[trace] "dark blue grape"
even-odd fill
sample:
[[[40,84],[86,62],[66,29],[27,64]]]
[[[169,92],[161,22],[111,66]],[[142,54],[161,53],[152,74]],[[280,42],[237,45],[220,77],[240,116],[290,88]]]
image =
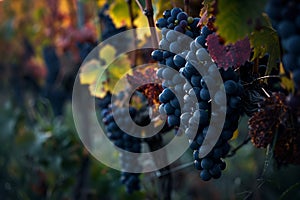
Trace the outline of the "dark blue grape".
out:
[[[209,28],[207,26],[203,26],[201,30],[201,34],[205,37],[206,37],[212,33],[211,29],[210,31]]]
[[[166,35],[166,39],[170,42],[176,41],[178,37],[178,33],[176,31],[172,30],[170,30]]]
[[[184,33],[184,29],[180,26],[179,25],[175,26],[174,30],[180,32],[180,33]]]
[[[196,29],[198,24],[200,20],[200,18],[196,17],[195,19],[194,17],[192,24],[191,22],[190,26],[192,29]]]
[[[180,122],[180,121],[179,117],[178,117],[174,115],[169,115],[168,118],[168,122],[169,126],[179,126]]]
[[[188,30],[185,32],[185,36],[186,35],[191,38],[195,37],[194,36],[193,32],[192,32]]]
[[[165,10],[163,13],[164,18],[169,18],[171,15],[171,11],[169,10]]]
[[[200,170],[204,169],[202,168],[200,163],[197,159],[196,161],[195,159],[194,164],[195,169]]]
[[[173,17],[168,17],[167,22],[170,24],[175,22],[175,18]]]
[[[214,165],[209,171],[209,172],[213,178],[217,179],[221,177],[221,169],[219,165]]]
[[[200,96],[202,100],[206,101],[210,100],[210,98],[209,91],[207,89],[203,88],[202,88],[200,92]]]
[[[280,37],[285,38],[287,38],[295,34],[296,32],[296,28],[293,22],[289,21],[281,21],[278,25],[277,29],[280,36]]]
[[[151,55],[154,60],[158,61],[162,61],[163,59],[163,52],[159,50],[156,50],[152,52]]]
[[[194,87],[198,87],[202,84],[200,84],[201,76],[199,76],[195,75],[191,77],[191,83]]]
[[[227,80],[226,82],[225,80],[224,87],[227,94],[235,94],[237,91],[237,83],[235,81],[231,80]]]
[[[171,12],[171,16],[175,18],[177,17],[178,13],[182,12],[182,9],[177,7],[176,7],[172,9]]]
[[[187,20],[188,16],[187,13],[183,12],[179,12],[181,13],[178,13],[177,18],[177,20],[182,21],[183,20]]]
[[[202,135],[198,135],[196,139],[196,142],[201,146],[204,140],[204,137]]]
[[[164,69],[162,73],[163,80],[164,79],[168,80],[172,79],[172,78],[174,75],[173,69],[172,71],[171,69],[167,67],[165,68]]]
[[[194,150],[198,150],[200,146],[199,145],[196,141],[192,141],[190,144],[190,149]],[[194,135],[194,132],[193,133]]]
[[[202,45],[199,47],[205,47],[206,45],[205,46],[206,42],[206,38],[202,35],[201,35],[197,37],[195,41],[197,42],[195,43]]]
[[[183,125],[188,125],[189,119],[190,119],[192,115],[191,114],[186,112],[187,113],[184,113],[180,116],[181,122]]]
[[[173,57],[168,57],[166,60],[166,64],[169,68],[170,67],[174,69],[178,69],[176,65],[175,65],[173,61]]]
[[[205,169],[201,171],[200,174],[200,178],[204,181],[209,181],[211,178],[211,176],[208,170]]]
[[[197,150],[196,149],[193,153],[193,157],[195,161],[199,161],[200,161],[199,154],[199,151]],[[201,167],[200,162],[199,163],[199,164]]]
[[[159,18],[156,22],[156,26],[161,29],[165,27],[167,27],[168,23],[166,19],[164,18]]]
[[[163,51],[163,59],[165,60],[170,57],[173,56],[174,56],[174,54],[168,51]]]
[[[201,162],[201,167],[204,169],[210,169],[213,165],[214,163],[212,159],[208,158],[203,158]]]
[[[241,98],[238,96],[234,96],[230,97],[229,101],[229,105],[230,107],[235,109],[239,108],[241,102]]]
[[[186,20],[181,20],[183,21],[180,21],[179,25],[183,28],[186,28],[188,24]]]
[[[170,101],[170,103],[174,108],[180,108],[180,104],[177,98],[176,97],[174,98]]]
[[[288,38],[287,41],[287,50],[290,52],[299,56],[300,54],[300,46],[299,48],[300,42],[300,37],[299,35],[295,35],[293,36]]]
[[[173,58],[174,64],[178,67],[183,67],[184,66],[186,62],[184,58],[183,57],[179,55],[175,55]]]
[[[170,115],[174,114],[175,110],[175,109],[173,106],[172,107],[170,103],[166,103],[164,106],[165,113],[168,115]]]
[[[163,70],[164,72],[164,68],[159,68],[156,73],[156,74],[159,78],[163,78],[162,75]]]
[[[300,69],[298,69],[294,71],[293,74],[293,80],[295,84],[295,85],[299,90],[300,88]]]
[[[166,39],[162,39],[159,43],[159,48],[164,50],[168,50],[170,45],[170,42]]]
[[[287,71],[293,71],[297,66],[297,57],[293,54],[289,53],[285,53],[287,54],[284,54],[282,59],[284,67]]]

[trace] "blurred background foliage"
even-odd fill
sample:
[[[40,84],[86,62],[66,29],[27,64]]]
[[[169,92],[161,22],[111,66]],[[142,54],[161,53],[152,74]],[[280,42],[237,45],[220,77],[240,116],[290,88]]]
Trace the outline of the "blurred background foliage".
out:
[[[84,0],[80,1],[72,0],[46,0],[42,1],[24,0],[0,0],[0,77],[1,101],[0,114],[0,199],[158,199],[157,178],[154,173],[142,174],[142,190],[131,195],[127,194],[119,181],[119,172],[105,166],[93,158],[84,147],[76,133],[71,110],[71,95],[73,82],[81,62],[89,50],[104,37],[105,27],[97,15],[107,2],[109,6],[107,13],[112,19],[117,28],[130,27],[130,18],[126,9],[126,1],[120,0]],[[279,199],[300,199],[300,172],[299,167],[288,167],[276,168],[266,151],[256,149],[249,143],[236,152],[235,156],[227,159],[227,168],[222,178],[208,182],[204,182],[199,179],[197,171],[190,165],[179,170],[173,172],[173,188],[172,195],[173,199]],[[161,16],[163,10],[176,6],[182,7],[184,1],[162,1],[154,0],[155,19]],[[238,146],[248,134],[247,123],[241,123],[239,138],[231,142],[233,146]],[[146,19],[135,4],[135,25],[139,27],[148,25]],[[170,166],[174,168],[192,162],[190,150],[177,161]],[[198,16],[201,4],[197,0],[191,2],[191,15]],[[54,50],[52,57],[58,60],[57,69],[53,68],[52,63],[47,63],[46,53]],[[142,6],[146,5],[144,1],[140,1]]]

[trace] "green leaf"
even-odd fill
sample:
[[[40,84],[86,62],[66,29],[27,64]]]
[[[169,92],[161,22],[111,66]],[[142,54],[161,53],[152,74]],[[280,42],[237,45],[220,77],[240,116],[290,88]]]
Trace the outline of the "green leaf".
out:
[[[250,35],[250,33],[254,31],[256,24],[257,20],[260,19],[265,6],[266,0],[243,0],[245,1],[237,0],[219,0],[217,3],[218,9],[218,13],[216,17],[215,25],[217,26],[217,32],[221,37],[225,39],[226,43],[233,43],[240,39],[244,38]]]
[[[254,54],[252,60],[256,59],[257,58],[261,58],[267,54],[268,52],[269,56],[267,68],[266,75],[269,75],[272,70],[272,69],[276,69],[278,65],[277,64],[280,58],[280,46],[279,39],[277,33],[272,27],[268,26],[264,26],[261,30],[255,31],[251,34],[250,39],[251,47],[253,48]]]

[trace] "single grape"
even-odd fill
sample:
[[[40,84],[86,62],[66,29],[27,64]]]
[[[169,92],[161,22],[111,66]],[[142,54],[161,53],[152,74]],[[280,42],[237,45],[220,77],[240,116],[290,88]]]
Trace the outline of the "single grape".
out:
[[[169,115],[168,118],[168,122],[169,126],[179,126],[180,122],[180,121],[179,117],[178,117],[174,115]]]
[[[173,69],[172,71],[170,68],[164,68],[163,73],[162,71],[162,75],[163,79],[171,80],[174,75]]]
[[[184,33],[184,29],[179,25],[175,26],[174,30],[180,32],[180,33]]]
[[[183,20],[187,20],[188,16],[186,12],[180,12],[179,14],[178,12],[177,19],[177,20],[182,21]]]
[[[209,171],[205,169],[200,172],[200,176],[203,181],[209,181],[211,178],[211,176],[209,172],[207,172]]]
[[[154,50],[151,54],[152,58],[157,61],[162,61],[163,59],[163,52],[159,50]]]
[[[280,37],[285,38],[287,38],[295,34],[296,32],[296,28],[293,22],[285,20],[286,21],[281,21],[278,25],[277,29],[280,36]]]
[[[237,91],[237,85],[235,81],[231,80],[228,80],[224,82],[224,87],[227,94],[235,94]]]
[[[290,52],[299,56],[300,54],[300,46],[299,48],[300,42],[300,35],[295,35],[293,36],[289,38],[288,37],[287,44],[287,50]]]
[[[176,7],[172,9],[171,12],[171,16],[175,18],[177,17],[178,13],[182,12],[182,10],[183,9],[179,8]]]
[[[207,89],[203,88],[202,88],[200,92],[200,96],[202,100],[206,101],[210,100],[210,98],[209,91]]]
[[[169,10],[165,10],[163,13],[164,18],[169,18],[171,15],[171,11]]]
[[[161,29],[165,27],[167,27],[168,23],[166,19],[164,18],[159,18],[156,22],[156,26]]]
[[[212,159],[208,158],[203,158],[201,162],[201,167],[204,169],[210,169],[213,165],[214,163]]]
[[[193,23],[194,19],[193,17],[189,16],[187,19],[188,24],[189,24]]]

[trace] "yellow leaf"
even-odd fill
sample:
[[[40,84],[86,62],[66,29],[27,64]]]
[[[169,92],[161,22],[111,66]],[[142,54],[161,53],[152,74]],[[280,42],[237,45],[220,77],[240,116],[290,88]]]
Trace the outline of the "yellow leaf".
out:
[[[109,10],[110,16],[112,19],[116,27],[119,28],[123,26],[130,26],[130,17],[129,13],[128,6],[125,0],[116,0],[110,5]]]
[[[295,93],[294,92],[295,89],[293,80],[288,78],[289,77],[285,76],[285,71],[282,63],[280,63],[280,75],[282,76],[281,81],[281,83],[282,87],[291,93]]]
[[[105,0],[98,0],[97,3],[98,7],[101,8],[108,2]]]
[[[110,45],[108,45],[104,46],[104,47],[100,49],[99,54],[100,59],[104,60],[106,64],[109,64],[110,63],[115,59],[116,51],[114,47]]]
[[[115,77],[119,79],[126,74],[132,74],[132,72],[130,62],[127,56],[122,56],[119,58],[108,67],[109,75],[111,77]]]
[[[93,59],[93,60],[90,61],[86,63],[81,67],[79,76],[81,85],[82,84],[94,84],[92,83],[96,82],[97,77],[99,76],[102,71],[103,73],[104,68],[101,68],[100,64],[98,60]]]
[[[101,83],[104,85],[100,85],[103,87],[100,87],[96,82],[93,84],[89,85],[89,90],[92,96],[94,96],[100,98],[104,98],[106,94],[105,86],[104,88],[103,86],[107,84],[105,83]]]
[[[232,137],[231,140],[234,140],[238,137],[239,133],[238,129],[237,128],[234,132]]]
[[[129,84],[127,81],[126,75],[128,74],[132,74],[132,72],[130,62],[127,56],[122,56],[119,58],[110,65],[107,70],[108,70],[108,74],[109,80],[108,84],[106,87],[107,90],[114,94],[125,89]],[[119,82],[117,86],[116,88],[117,81],[118,82]]]
[[[153,2],[154,14],[154,18],[157,19],[163,17],[163,12],[168,9],[172,8],[172,6],[171,1],[164,1],[158,0],[154,0]]]
[[[142,14],[139,14],[137,18],[134,21],[135,26],[138,28],[145,28],[143,29],[139,29],[138,32],[137,36],[137,40],[146,42],[148,40],[145,40],[146,37],[150,37],[151,35],[150,29],[144,27],[148,27],[148,21],[146,16]],[[141,45],[143,45],[142,43]]]

